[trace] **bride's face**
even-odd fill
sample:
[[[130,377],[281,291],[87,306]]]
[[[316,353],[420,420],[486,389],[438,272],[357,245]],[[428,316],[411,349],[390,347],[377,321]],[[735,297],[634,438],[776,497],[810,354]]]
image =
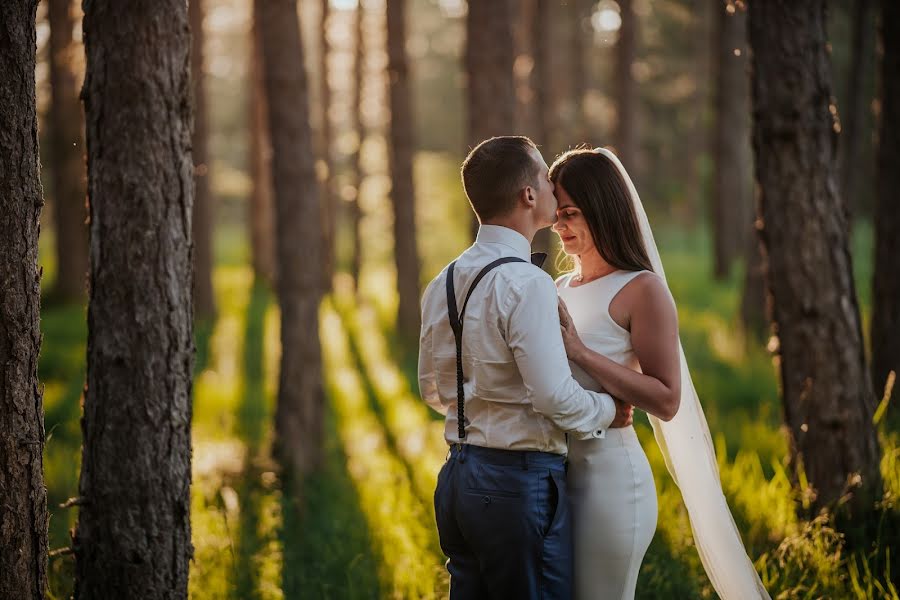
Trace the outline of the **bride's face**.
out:
[[[559,235],[564,252],[569,255],[581,255],[587,253],[594,245],[592,235],[582,212],[575,204],[569,195],[561,185],[556,185],[554,191],[557,201],[557,220],[552,229]]]

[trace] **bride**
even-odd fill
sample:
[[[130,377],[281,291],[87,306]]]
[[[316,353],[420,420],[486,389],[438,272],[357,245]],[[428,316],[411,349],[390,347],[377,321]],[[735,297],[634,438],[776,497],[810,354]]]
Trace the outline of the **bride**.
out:
[[[695,542],[706,572],[722,600],[769,598],[744,549],[721,488],[713,446],[703,412],[695,392],[679,339],[676,311],[648,221],[632,181],[614,154],[606,149],[578,149],[563,154],[549,169],[558,203],[556,230],[566,254],[575,258],[575,270],[557,280],[563,336],[575,379],[586,389],[602,390],[647,412],[669,471],[680,489],[690,517]],[[639,570],[657,525],[657,497],[651,469],[632,426],[608,430],[605,439],[570,441],[568,478],[575,523],[575,589],[577,599],[633,599]]]

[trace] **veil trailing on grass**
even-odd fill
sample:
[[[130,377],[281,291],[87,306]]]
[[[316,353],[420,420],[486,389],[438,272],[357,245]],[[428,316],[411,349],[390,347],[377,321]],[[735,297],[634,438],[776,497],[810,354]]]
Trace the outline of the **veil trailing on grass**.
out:
[[[693,384],[682,346],[679,341],[681,377],[681,403],[677,414],[671,421],[665,422],[648,415],[669,472],[678,486],[689,515],[695,544],[706,572],[716,591],[723,600],[770,599],[746,552],[722,490],[714,447],[703,411]],[[665,280],[665,273],[647,216],[633,182],[617,157],[607,149],[594,150],[607,158],[616,166],[627,185],[639,224],[645,247],[655,273]]]

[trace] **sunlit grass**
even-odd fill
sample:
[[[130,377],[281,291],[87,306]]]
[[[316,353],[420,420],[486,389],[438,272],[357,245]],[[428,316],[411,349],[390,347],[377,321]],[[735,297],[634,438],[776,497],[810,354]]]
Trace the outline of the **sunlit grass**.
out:
[[[339,317],[327,302],[322,311],[321,328],[327,385],[331,393],[340,436],[347,456],[349,471],[359,495],[362,509],[377,548],[383,596],[393,598],[434,598],[443,596],[442,559],[433,550],[434,525],[408,478],[406,467],[392,453],[377,417],[371,411],[362,381],[354,366],[347,336]]]
[[[438,471],[443,463],[447,453],[447,446],[443,436],[443,422],[432,419],[426,406],[411,390],[404,376],[392,359],[388,345],[378,325],[374,311],[370,306],[357,305],[349,293],[336,290],[335,303],[345,326],[351,336],[351,346],[355,351],[366,378],[372,387],[379,411],[383,417],[390,439],[404,462],[408,465],[416,491],[430,512],[433,508],[432,499]]]

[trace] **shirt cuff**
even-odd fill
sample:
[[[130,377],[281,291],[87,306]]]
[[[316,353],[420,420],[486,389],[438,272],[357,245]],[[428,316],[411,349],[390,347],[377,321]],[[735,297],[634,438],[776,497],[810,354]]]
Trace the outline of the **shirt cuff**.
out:
[[[587,433],[581,433],[574,436],[577,440],[603,439],[606,435],[606,431],[615,418],[616,412],[616,408],[615,403],[611,395],[604,393],[596,393],[600,400],[601,406],[601,426]]]

